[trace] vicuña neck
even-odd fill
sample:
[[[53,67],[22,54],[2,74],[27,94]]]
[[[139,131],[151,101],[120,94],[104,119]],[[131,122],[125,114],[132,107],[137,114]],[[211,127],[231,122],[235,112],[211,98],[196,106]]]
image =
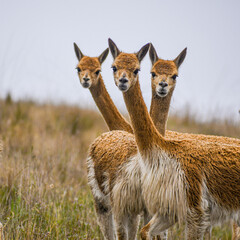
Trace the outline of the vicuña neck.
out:
[[[134,133],[129,123],[125,120],[116,107],[113,102],[107,91],[101,75],[99,77],[98,83],[90,88],[90,91],[94,100],[104,119],[110,131],[111,130],[122,130],[126,131],[130,133]]]
[[[159,133],[163,136],[165,136],[166,127],[167,123],[169,109],[172,96],[174,89],[175,88],[171,88],[167,96],[165,97],[160,97],[156,94],[155,90],[156,89],[152,87],[152,98],[150,110],[150,115]]]
[[[164,143],[164,140],[158,132],[153,123],[146,106],[144,101],[142,95],[140,88],[139,81],[137,80],[136,84],[130,88],[127,92],[123,93],[124,98],[127,109],[129,113],[134,131],[135,138],[140,152],[144,153],[148,150],[152,150],[150,149],[156,144],[160,145]]]

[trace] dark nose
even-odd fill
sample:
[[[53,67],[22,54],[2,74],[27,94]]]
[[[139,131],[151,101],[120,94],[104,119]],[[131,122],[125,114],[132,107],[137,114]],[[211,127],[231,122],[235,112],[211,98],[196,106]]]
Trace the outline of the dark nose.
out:
[[[129,79],[124,78],[122,78],[118,81],[123,84],[129,81],[127,80]]]
[[[82,79],[86,82],[90,80],[90,78],[85,77]]]
[[[160,82],[159,85],[163,88],[168,86],[168,83],[166,82]]]

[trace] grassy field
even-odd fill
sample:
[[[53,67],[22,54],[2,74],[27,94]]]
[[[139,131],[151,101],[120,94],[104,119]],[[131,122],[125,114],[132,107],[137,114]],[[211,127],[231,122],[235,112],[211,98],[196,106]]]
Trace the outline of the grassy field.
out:
[[[0,100],[0,135],[3,140],[4,148],[0,162],[0,220],[4,226],[4,239],[103,239],[96,221],[92,197],[86,179],[86,169],[85,160],[89,144],[103,132],[107,131],[105,123],[97,112],[90,111],[68,106],[38,105],[31,102],[12,102],[10,97],[5,100]],[[240,138],[240,128],[229,121],[219,123],[215,121],[203,124],[196,121],[187,114],[183,117],[174,116],[169,118],[168,129],[179,131],[231,136]],[[214,228],[212,239],[231,239],[230,224],[222,227]],[[169,239],[184,239],[182,227],[175,226],[169,233]]]

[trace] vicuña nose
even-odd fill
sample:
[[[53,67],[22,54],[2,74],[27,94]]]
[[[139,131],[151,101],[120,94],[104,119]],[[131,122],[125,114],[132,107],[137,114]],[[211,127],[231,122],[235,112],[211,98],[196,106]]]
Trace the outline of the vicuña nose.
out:
[[[124,84],[124,83],[128,82],[128,79],[124,78],[121,78],[119,81],[119,82]]]
[[[85,77],[82,79],[86,82],[90,80],[90,78]]]
[[[165,87],[169,86],[168,85],[168,83],[166,82],[160,82],[159,85],[164,88]]]

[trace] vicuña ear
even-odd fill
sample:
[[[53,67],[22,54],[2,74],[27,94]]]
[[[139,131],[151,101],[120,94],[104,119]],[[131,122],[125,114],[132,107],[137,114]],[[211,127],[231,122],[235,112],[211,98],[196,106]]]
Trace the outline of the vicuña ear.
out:
[[[101,65],[103,63],[108,55],[109,51],[109,48],[107,48],[98,58]]]
[[[186,48],[177,56],[178,57],[173,60],[175,63],[178,69],[180,66],[183,62],[186,56],[187,50],[187,48]]]
[[[150,44],[149,43],[145,45],[136,53],[137,59],[138,57],[139,62],[141,62],[143,58],[144,58],[148,51]]]
[[[74,47],[75,53],[76,55],[78,60],[80,61],[83,57],[84,56],[75,42],[74,43]]]
[[[150,43],[149,53],[150,59],[152,63],[153,66],[155,62],[159,59],[155,49],[153,45],[151,44]]]
[[[109,38],[108,41],[110,50],[114,59],[120,54],[120,50],[119,50],[114,42]]]

